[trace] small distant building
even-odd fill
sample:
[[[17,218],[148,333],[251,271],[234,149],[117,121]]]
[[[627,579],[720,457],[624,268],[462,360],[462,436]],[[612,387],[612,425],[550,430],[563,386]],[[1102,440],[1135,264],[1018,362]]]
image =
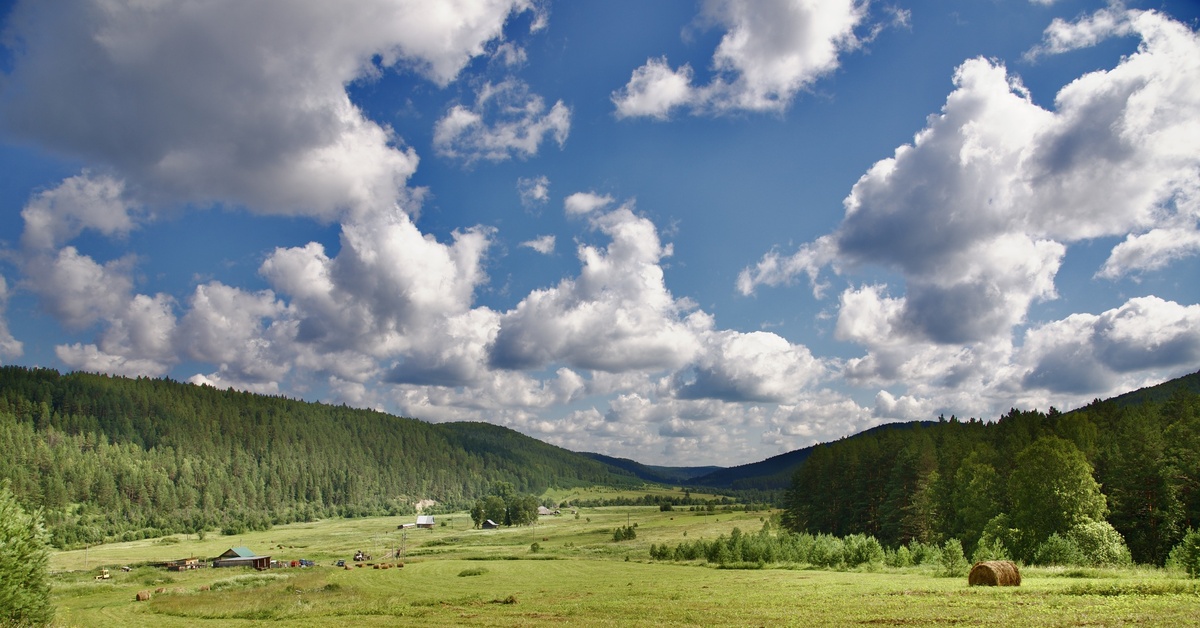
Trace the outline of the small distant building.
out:
[[[415,528],[418,525],[414,523],[405,523],[397,526],[397,529],[404,530]]]
[[[497,523],[490,519],[486,519],[482,526],[483,529],[495,529],[499,527]]]
[[[171,571],[182,571],[200,568],[202,564],[199,558],[195,557],[191,557],[172,561],[166,563],[166,568]]]
[[[249,548],[242,546],[237,547],[232,547],[213,560],[213,567],[251,567],[257,570],[265,570],[270,568],[271,560],[270,556],[256,556]]]
[[[433,528],[435,524],[435,520],[434,516],[430,515],[421,515],[417,517],[416,527],[421,528]]]
[[[543,506],[538,506],[538,516],[556,516],[561,514],[558,509],[552,510],[548,508]]]

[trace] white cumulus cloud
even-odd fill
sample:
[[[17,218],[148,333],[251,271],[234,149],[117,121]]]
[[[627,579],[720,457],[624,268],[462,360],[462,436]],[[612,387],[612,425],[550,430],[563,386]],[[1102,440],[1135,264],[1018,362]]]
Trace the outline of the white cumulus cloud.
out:
[[[677,107],[686,107],[697,113],[723,113],[737,111],[780,111],[786,109],[799,91],[838,68],[840,54],[857,49],[862,43],[854,31],[866,19],[867,3],[856,0],[793,0],[765,3],[742,0],[710,0],[704,4],[703,19],[724,29],[725,33],[713,55],[714,78],[706,85],[692,85],[693,71],[687,64],[673,71],[665,58],[651,59],[634,71],[629,82],[611,95],[618,117],[647,116],[664,119]]]
[[[0,100],[0,124],[15,135],[116,171],[150,201],[229,202],[268,212],[335,218],[347,209],[393,204],[417,164],[416,156],[391,130],[366,118],[347,96],[346,84],[390,70],[412,70],[441,86],[450,83],[472,58],[486,53],[486,43],[499,39],[508,16],[533,8],[527,0],[371,1],[348,4],[282,0],[249,3],[227,0],[197,4],[179,1],[139,2],[91,0],[75,4],[69,12],[40,2],[19,3],[12,18],[11,40],[21,50]]]
[[[554,252],[556,241],[556,236],[552,234],[546,234],[538,237],[532,240],[521,242],[520,246],[528,248],[543,254],[548,255]]]
[[[436,124],[434,132],[434,146],[438,154],[470,164],[478,160],[501,161],[515,157],[526,158],[536,155],[542,142],[550,138],[562,148],[569,134],[571,114],[570,109],[560,100],[547,110],[543,99],[539,95],[529,93],[527,85],[515,79],[509,79],[497,84],[487,83],[477,91],[475,104],[469,108],[461,104],[453,106]]]

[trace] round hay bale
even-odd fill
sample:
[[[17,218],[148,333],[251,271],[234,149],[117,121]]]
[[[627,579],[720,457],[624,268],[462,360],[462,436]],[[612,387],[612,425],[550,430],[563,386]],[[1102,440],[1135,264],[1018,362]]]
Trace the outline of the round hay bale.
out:
[[[972,568],[968,577],[969,586],[1019,586],[1021,582],[1021,577],[1017,567],[1012,561],[987,561],[976,563]]]
[[[147,601],[151,599],[151,592],[148,590],[143,590],[136,593],[136,601]]]
[[[161,594],[166,592],[166,588],[164,587],[159,587],[155,589],[155,593]]]
[[[199,591],[207,591],[211,590],[211,586],[206,584],[207,585],[202,585],[199,587]]]

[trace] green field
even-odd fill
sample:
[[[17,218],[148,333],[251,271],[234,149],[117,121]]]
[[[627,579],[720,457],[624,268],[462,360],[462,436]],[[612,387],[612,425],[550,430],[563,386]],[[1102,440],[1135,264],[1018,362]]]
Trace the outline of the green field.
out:
[[[1200,587],[1193,581],[1153,569],[1099,570],[1026,569],[1020,588],[969,588],[964,578],[937,578],[930,568],[837,572],[790,568],[729,570],[700,565],[649,561],[648,546],[727,534],[735,527],[757,531],[768,513],[661,511],[646,507],[584,508],[575,516],[544,517],[535,527],[475,531],[467,514],[441,515],[435,529],[399,531],[396,526],[413,518],[342,519],[291,525],[229,537],[217,535],[115,544],[54,554],[51,563],[56,623],[63,626],[328,625],[559,625],[799,625],[1060,625],[1064,626],[1143,625],[1182,626],[1200,623]],[[281,560],[311,559],[317,567],[273,570],[210,569],[173,573],[144,564],[192,556],[211,557],[237,544]],[[375,556],[371,563],[396,562],[383,556],[393,548],[404,551],[404,568],[336,568],[333,564],[360,549]],[[637,523],[637,539],[614,543],[613,528]],[[161,589],[149,602],[136,602],[137,591]],[[102,566],[113,572],[110,581],[93,580]]]

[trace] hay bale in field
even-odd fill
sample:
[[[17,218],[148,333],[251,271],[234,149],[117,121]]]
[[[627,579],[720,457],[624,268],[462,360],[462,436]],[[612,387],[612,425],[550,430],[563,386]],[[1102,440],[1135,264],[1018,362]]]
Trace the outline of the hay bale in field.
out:
[[[141,590],[136,595],[136,601],[147,601],[151,599],[151,592],[148,590]]]
[[[202,585],[199,587],[199,591],[209,591],[211,588],[211,586],[206,584],[207,585]]]
[[[155,589],[155,593],[159,594],[167,592],[165,587],[159,587]]]
[[[1012,561],[986,561],[977,563],[971,569],[968,579],[970,586],[1019,586],[1021,582],[1021,577],[1017,567]]]

